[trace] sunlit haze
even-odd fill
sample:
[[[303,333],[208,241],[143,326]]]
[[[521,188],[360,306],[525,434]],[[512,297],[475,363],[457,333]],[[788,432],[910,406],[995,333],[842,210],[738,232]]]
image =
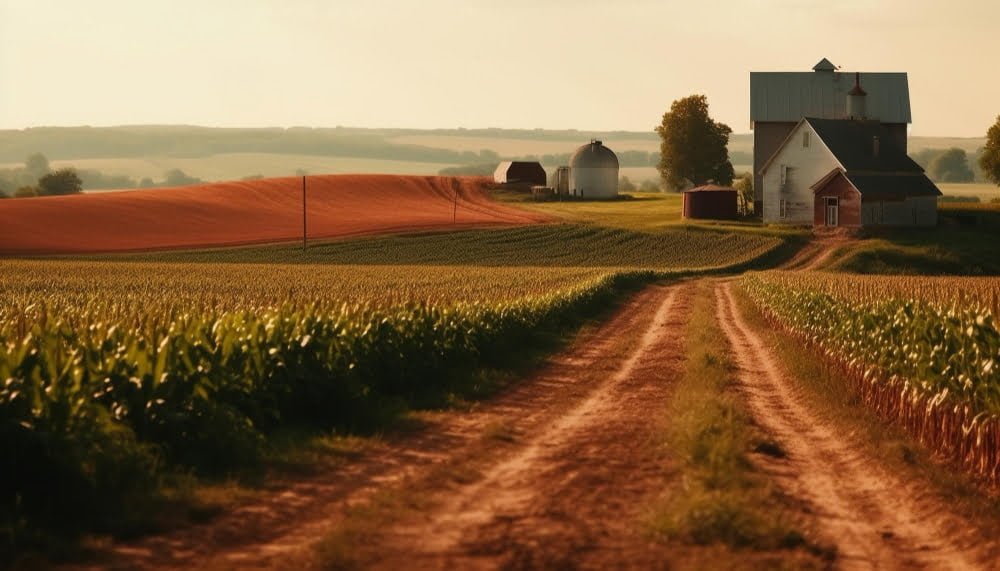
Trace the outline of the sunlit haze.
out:
[[[909,72],[914,135],[982,136],[1000,112],[1000,77],[992,68],[994,55],[1000,52],[1000,3],[993,0],[804,1],[800,0],[723,1],[607,0],[424,0],[420,1],[338,0],[212,0],[0,0],[0,129],[50,125],[189,124],[212,126],[285,126],[577,128],[595,130],[651,130],[672,100],[694,93],[707,94],[714,116],[739,132],[748,132],[748,75],[750,71],[807,71],[824,56],[845,70]]]

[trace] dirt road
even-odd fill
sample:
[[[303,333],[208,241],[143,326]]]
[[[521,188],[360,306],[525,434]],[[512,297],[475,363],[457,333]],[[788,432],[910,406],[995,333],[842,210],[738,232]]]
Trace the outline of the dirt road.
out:
[[[918,482],[906,481],[880,467],[876,460],[867,456],[854,435],[840,433],[805,401],[788,373],[759,335],[748,326],[734,301],[731,282],[716,286],[717,317],[732,346],[739,373],[740,387],[757,422],[774,437],[787,454],[787,459],[769,461],[764,467],[785,491],[810,505],[822,531],[838,550],[838,569],[970,569],[989,568],[997,563],[972,550],[975,541],[967,524],[957,519]]]
[[[584,561],[613,561],[622,549],[645,553],[652,565],[657,551],[632,524],[636,510],[643,510],[643,499],[661,490],[666,467],[661,450],[650,442],[657,428],[653,420],[662,410],[677,363],[684,357],[678,343],[692,289],[686,286],[651,287],[636,295],[605,324],[584,335],[539,372],[505,394],[468,412],[449,412],[426,416],[426,426],[418,433],[392,439],[326,475],[292,483],[211,522],[137,542],[114,546],[110,555],[92,568],[141,569],[253,568],[301,568],[318,564],[311,558],[314,543],[346,520],[353,506],[364,505],[376,494],[395,490],[407,497],[425,497],[426,509],[356,547],[365,565],[400,568],[493,567],[502,564],[529,567]]]
[[[263,498],[203,525],[113,548],[111,556],[94,568],[143,569],[295,569],[345,566],[385,569],[663,568],[669,560],[677,563],[678,546],[652,540],[643,528],[644,514],[678,476],[671,452],[662,446],[664,414],[685,360],[683,335],[698,288],[695,282],[648,288],[631,299],[605,323],[586,332],[539,371],[496,398],[465,411],[449,411],[422,416],[426,425],[418,432],[387,439],[326,474],[288,482]],[[836,569],[989,569],[994,564],[968,523],[953,516],[922,484],[884,470],[850,434],[842,434],[805,399],[774,353],[741,314],[728,282],[717,282],[717,318],[730,343],[743,396],[756,423],[788,454],[785,458],[754,457],[783,493],[805,507],[825,541],[837,547]]]

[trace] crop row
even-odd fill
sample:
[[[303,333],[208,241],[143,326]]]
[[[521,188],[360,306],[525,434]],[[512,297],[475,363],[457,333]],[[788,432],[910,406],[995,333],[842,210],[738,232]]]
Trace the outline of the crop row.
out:
[[[841,278],[815,273],[795,274],[770,272],[746,274],[742,282],[751,299],[775,322],[818,348],[826,359],[842,365],[867,403],[881,414],[904,425],[929,446],[952,457],[989,479],[1000,479],[1000,335],[991,305],[997,284],[957,277],[939,281],[922,278],[903,278],[880,285],[851,276]]]
[[[5,298],[0,315],[0,444],[7,453],[0,463],[0,522],[15,536],[20,525],[46,529],[103,525],[140,504],[165,471],[181,469],[220,473],[254,461],[265,449],[267,434],[288,427],[327,431],[371,428],[401,408],[439,404],[452,394],[475,393],[483,379],[473,371],[506,365],[509,358],[546,331],[557,331],[606,306],[617,289],[651,277],[650,273],[568,273],[555,280],[521,269],[521,284],[512,283],[478,284],[479,294],[497,292],[498,301],[413,302],[401,305],[373,289],[342,298],[343,289],[316,268],[300,268],[301,284],[279,279],[287,269],[240,269],[217,266],[174,280],[175,268],[163,268],[169,279],[140,272],[135,264],[130,270],[99,268],[80,281],[38,275],[36,284],[4,273]],[[420,291],[441,290],[438,300],[473,295],[473,274],[459,274]],[[355,286],[367,279],[348,267],[339,279]],[[528,289],[538,293],[512,297]]]

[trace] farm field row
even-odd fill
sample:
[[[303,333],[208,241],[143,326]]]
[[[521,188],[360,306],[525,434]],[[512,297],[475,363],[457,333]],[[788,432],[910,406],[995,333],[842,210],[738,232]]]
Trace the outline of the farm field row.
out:
[[[299,240],[306,222],[311,237],[326,238],[433,229],[533,224],[548,221],[547,217],[492,201],[483,188],[484,179],[464,177],[431,177],[388,175],[327,175],[254,180],[125,192],[47,197],[0,201],[0,216],[6,220],[0,228],[0,252],[15,254],[56,254],[214,247]],[[307,185],[307,214],[303,215],[303,184]]]
[[[834,276],[820,273],[763,272],[744,275],[743,288],[774,322],[790,330],[842,369],[866,404],[891,421],[898,422],[931,449],[962,464],[990,481],[1000,481],[1000,334],[996,319],[1000,305],[1000,284],[996,279]]]
[[[318,433],[363,431],[381,427],[406,409],[443,405],[453,398],[468,398],[490,389],[487,370],[511,368],[527,353],[609,307],[620,290],[654,278],[649,272],[613,272],[584,268],[524,268],[508,269],[321,266],[153,265],[129,263],[9,261],[0,266],[3,298],[0,312],[0,413],[14,430],[1,434],[5,449],[22,451],[0,463],[7,487],[0,497],[0,536],[13,545],[53,529],[53,520],[66,529],[114,529],[155,512],[162,481],[178,471],[216,475],[255,465],[270,448],[270,437],[280,430]]]
[[[336,309],[345,304],[384,308],[419,303],[467,303],[512,301],[524,297],[553,294],[614,272],[611,268],[502,266],[497,267],[413,265],[256,264],[169,263],[65,260],[6,260],[0,262],[0,320],[10,326],[19,314],[64,311],[73,307],[96,305],[104,315],[134,318],[148,311],[232,311],[253,308],[305,307],[312,306]]]
[[[304,253],[299,245],[276,245],[192,251],[161,252],[110,256],[92,256],[87,259],[156,262],[302,263],[309,264],[414,265],[572,268],[579,267],[624,268],[666,270],[699,269],[745,263],[774,251],[785,243],[781,238],[760,233],[724,232],[710,228],[675,226],[649,232],[592,225],[566,223],[515,227],[511,228],[417,233],[369,237],[313,243]]]

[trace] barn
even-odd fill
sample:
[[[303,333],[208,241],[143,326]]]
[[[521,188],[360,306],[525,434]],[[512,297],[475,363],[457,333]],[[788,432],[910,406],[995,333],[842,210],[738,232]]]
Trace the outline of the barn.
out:
[[[712,185],[704,185],[684,191],[682,196],[683,210],[683,217],[687,219],[699,219],[732,220],[738,217],[738,194],[735,188]]]
[[[536,186],[545,186],[547,181],[547,173],[539,162],[521,161],[507,161],[499,164],[494,173],[494,181],[498,184],[513,185]]]
[[[750,117],[753,135],[753,153],[755,180],[755,212],[761,215],[762,209],[777,212],[777,204],[766,205],[765,189],[766,184],[761,173],[763,166],[774,154],[803,117],[811,117],[825,119],[865,118],[879,121],[886,128],[886,140],[890,140],[905,153],[907,149],[907,125],[912,122],[907,74],[903,72],[885,72],[845,73],[825,58],[814,66],[812,72],[750,72]],[[771,216],[771,223],[782,222]],[[802,214],[810,214],[806,208]]]
[[[937,201],[940,191],[926,176],[922,168],[899,147],[893,134],[879,121],[856,119],[828,119],[806,118],[799,122],[761,171],[764,187],[764,220],[827,227],[908,226],[934,226],[937,222]]]

